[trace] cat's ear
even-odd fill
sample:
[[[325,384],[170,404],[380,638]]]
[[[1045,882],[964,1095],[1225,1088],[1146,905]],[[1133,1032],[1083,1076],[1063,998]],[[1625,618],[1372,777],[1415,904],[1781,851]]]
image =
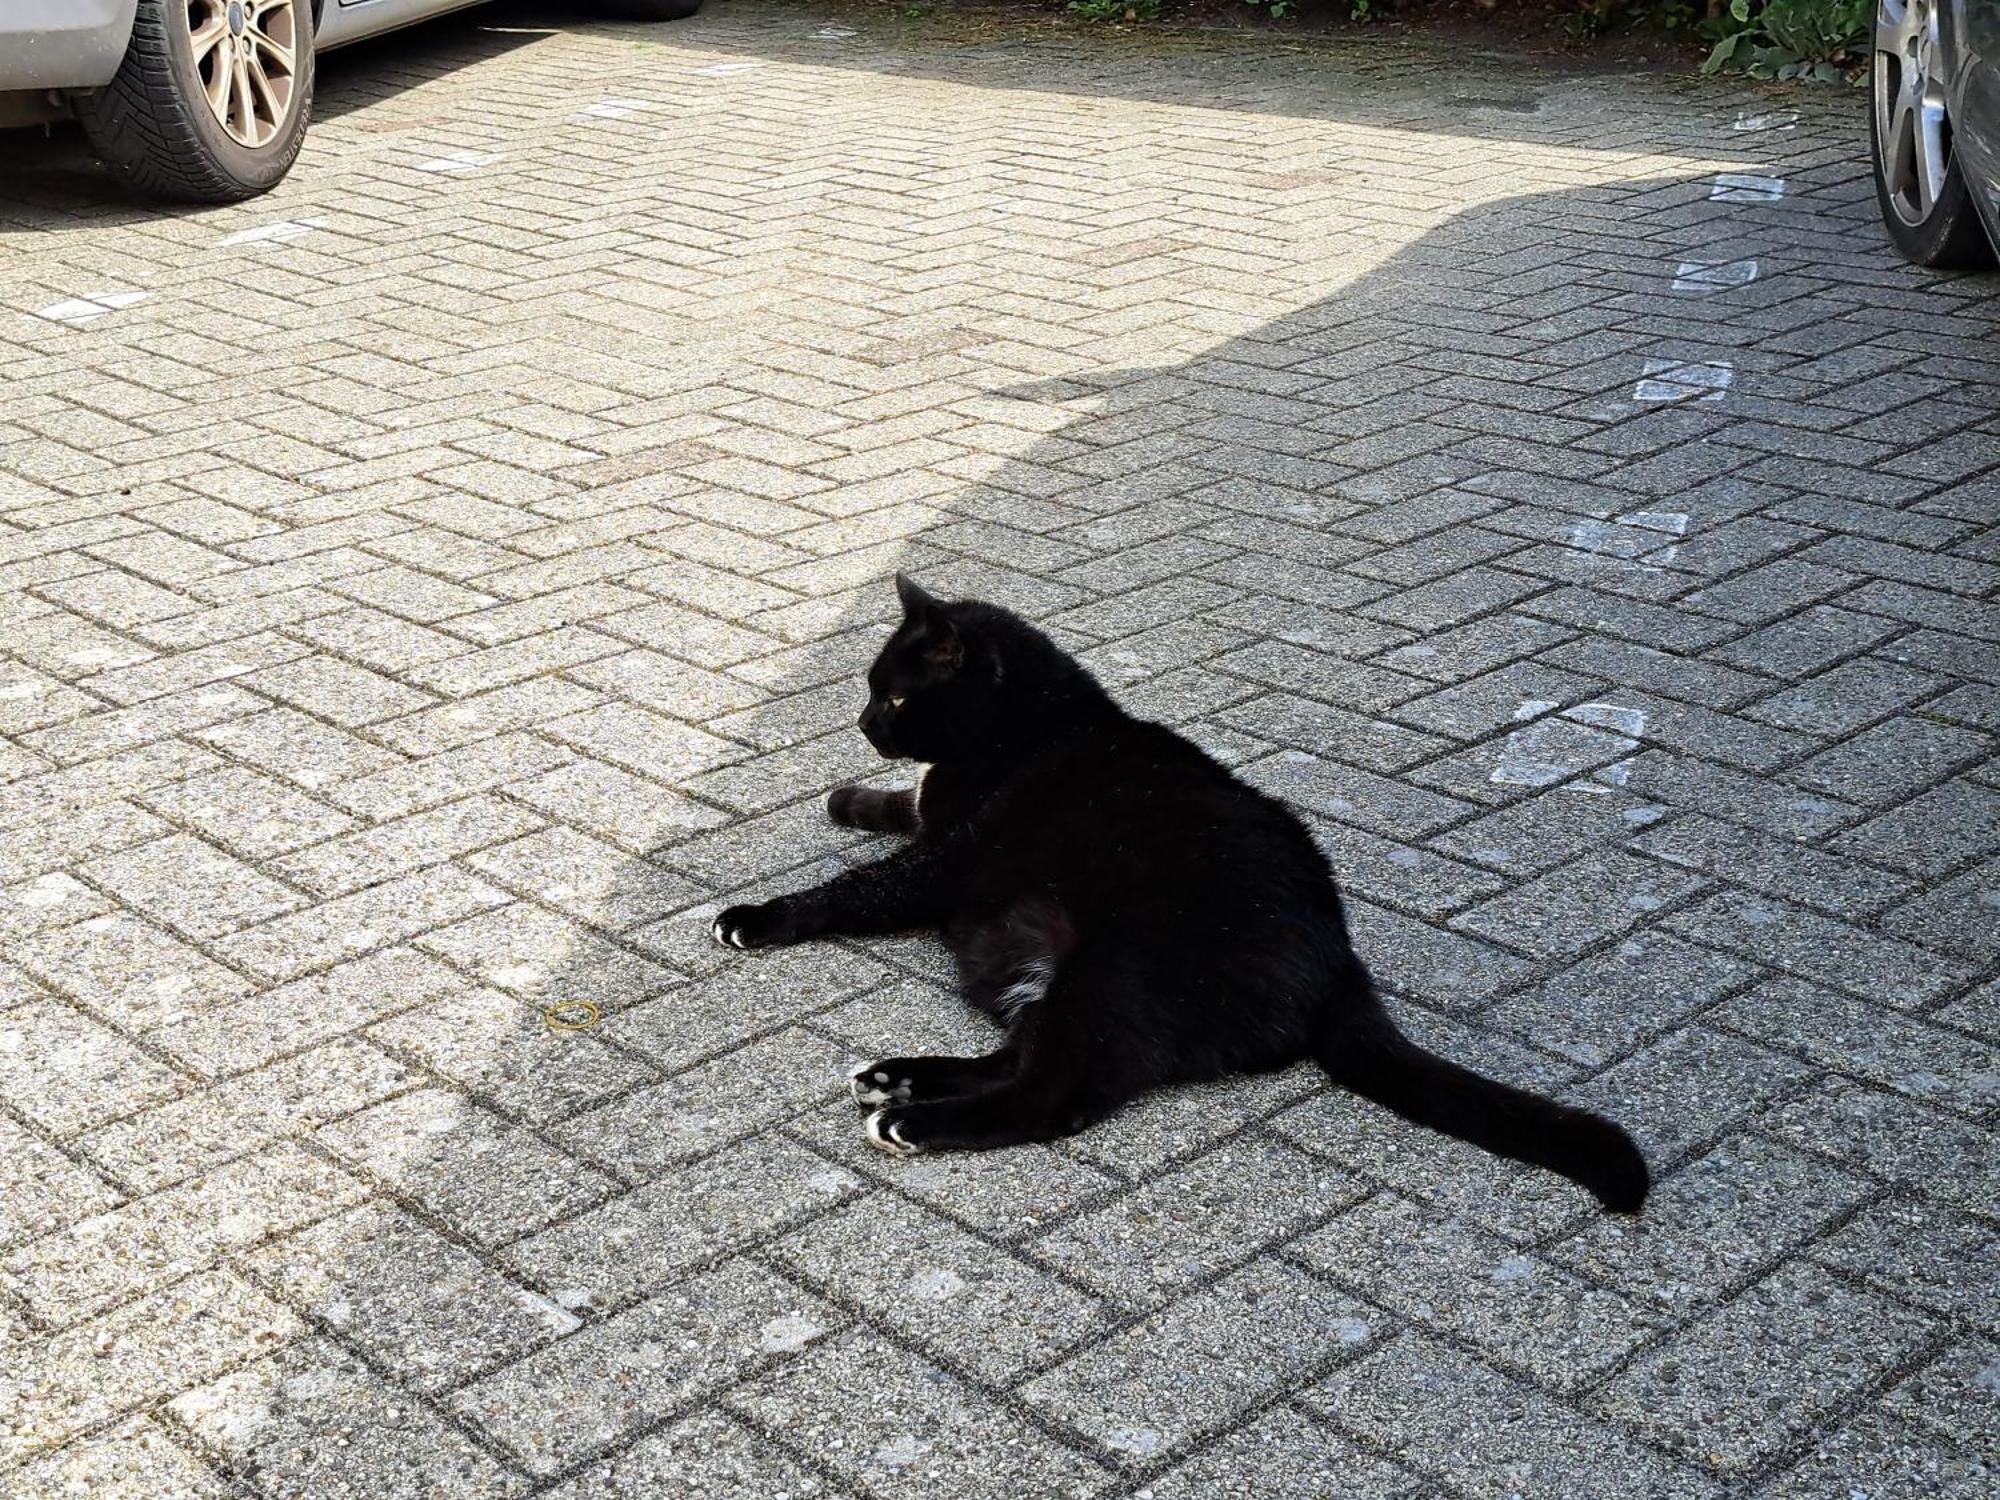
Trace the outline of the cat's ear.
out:
[[[904,573],[899,571],[895,575],[895,585],[907,619],[922,619],[927,610],[935,609],[938,602]]]
[[[941,606],[932,601],[924,610],[922,616],[923,630],[922,639],[926,659],[933,667],[954,674],[963,663],[965,651],[963,639],[954,623]]]

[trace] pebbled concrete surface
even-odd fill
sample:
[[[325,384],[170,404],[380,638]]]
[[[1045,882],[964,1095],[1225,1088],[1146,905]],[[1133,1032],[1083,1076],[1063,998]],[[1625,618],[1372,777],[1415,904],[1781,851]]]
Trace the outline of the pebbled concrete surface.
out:
[[[557,9],[490,7],[330,60],[300,168],[272,197],[229,209],[161,214],[123,203],[64,140],[10,153],[0,254],[0,1490],[23,1497],[1143,1497],[1977,1496],[1994,1487],[2000,996],[2000,282],[1908,270],[1877,231],[1853,96],[1540,63],[1439,42],[1104,32],[972,9],[936,15],[736,0],[677,27],[588,25]],[[706,941],[714,903],[869,853],[819,811],[825,789],[876,769],[850,721],[898,567],[1043,619],[1125,695],[1306,809],[1351,888],[1358,938],[1415,1031],[1465,1061],[1618,1114],[1645,1138],[1661,1183],[1643,1224],[1611,1224],[1565,1185],[1414,1131],[1302,1071],[1163,1096],[1058,1147],[902,1163],[865,1151],[843,1070],[882,1052],[984,1046],[931,945],[905,940],[736,957]],[[543,1007],[588,1000],[599,1024],[552,1032]]]

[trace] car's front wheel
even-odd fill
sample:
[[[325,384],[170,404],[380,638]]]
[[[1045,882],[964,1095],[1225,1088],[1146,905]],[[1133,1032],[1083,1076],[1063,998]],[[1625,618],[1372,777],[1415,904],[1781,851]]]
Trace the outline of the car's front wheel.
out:
[[[110,84],[76,98],[73,105],[87,138],[108,166],[143,190],[165,198],[194,202],[232,202],[267,191],[285,175],[299,150],[311,109],[314,69],[310,0],[138,0],[134,30],[122,65]]]
[[[1958,268],[1990,264],[1994,256],[1952,145],[1947,54],[1941,39],[1943,0],[1878,0],[1873,46],[1870,114],[1876,188],[1882,219],[1893,242],[1908,259],[1925,267]]]

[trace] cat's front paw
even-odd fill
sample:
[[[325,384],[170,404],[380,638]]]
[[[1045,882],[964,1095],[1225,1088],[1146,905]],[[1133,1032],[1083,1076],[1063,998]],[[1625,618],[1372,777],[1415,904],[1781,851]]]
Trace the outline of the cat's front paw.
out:
[[[894,1103],[906,1103],[912,1098],[914,1080],[892,1062],[871,1064],[850,1074],[850,1087],[855,1102],[865,1108]]]
[[[791,940],[791,929],[778,902],[733,905],[723,910],[715,918],[711,926],[711,936],[722,946],[745,950],[777,945]]]
[[[921,1145],[908,1137],[907,1111],[893,1107],[877,1110],[868,1117],[865,1126],[865,1133],[870,1146],[893,1156],[908,1156],[916,1154],[923,1149]]]

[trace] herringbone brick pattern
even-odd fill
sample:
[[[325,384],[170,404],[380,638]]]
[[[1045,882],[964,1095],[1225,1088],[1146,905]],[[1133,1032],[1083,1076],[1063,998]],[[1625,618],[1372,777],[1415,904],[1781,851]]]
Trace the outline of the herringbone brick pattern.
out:
[[[661,30],[487,9],[325,63],[321,113],[296,174],[271,198],[213,213],[126,210],[64,145],[37,147],[0,219],[0,1490],[25,1497],[967,1497],[1989,1495],[1995,1430],[2000,960],[2000,288],[1903,268],[1875,228],[1854,97],[1548,66],[1411,43],[1106,34],[1010,18],[734,0]],[[1414,1029],[1456,1057],[1611,1111],[1643,1134],[1661,1183],[1642,1224],[1609,1223],[1568,1187],[1419,1133],[1299,1072],[1166,1096],[1059,1147],[892,1163],[864,1150],[843,1070],[880,1052],[983,1045],[920,941],[725,955],[703,935],[715,903],[867,852],[820,812],[827,788],[875,769],[850,723],[897,568],[1043,619],[1123,693],[1307,810],[1351,889],[1360,942]]]

